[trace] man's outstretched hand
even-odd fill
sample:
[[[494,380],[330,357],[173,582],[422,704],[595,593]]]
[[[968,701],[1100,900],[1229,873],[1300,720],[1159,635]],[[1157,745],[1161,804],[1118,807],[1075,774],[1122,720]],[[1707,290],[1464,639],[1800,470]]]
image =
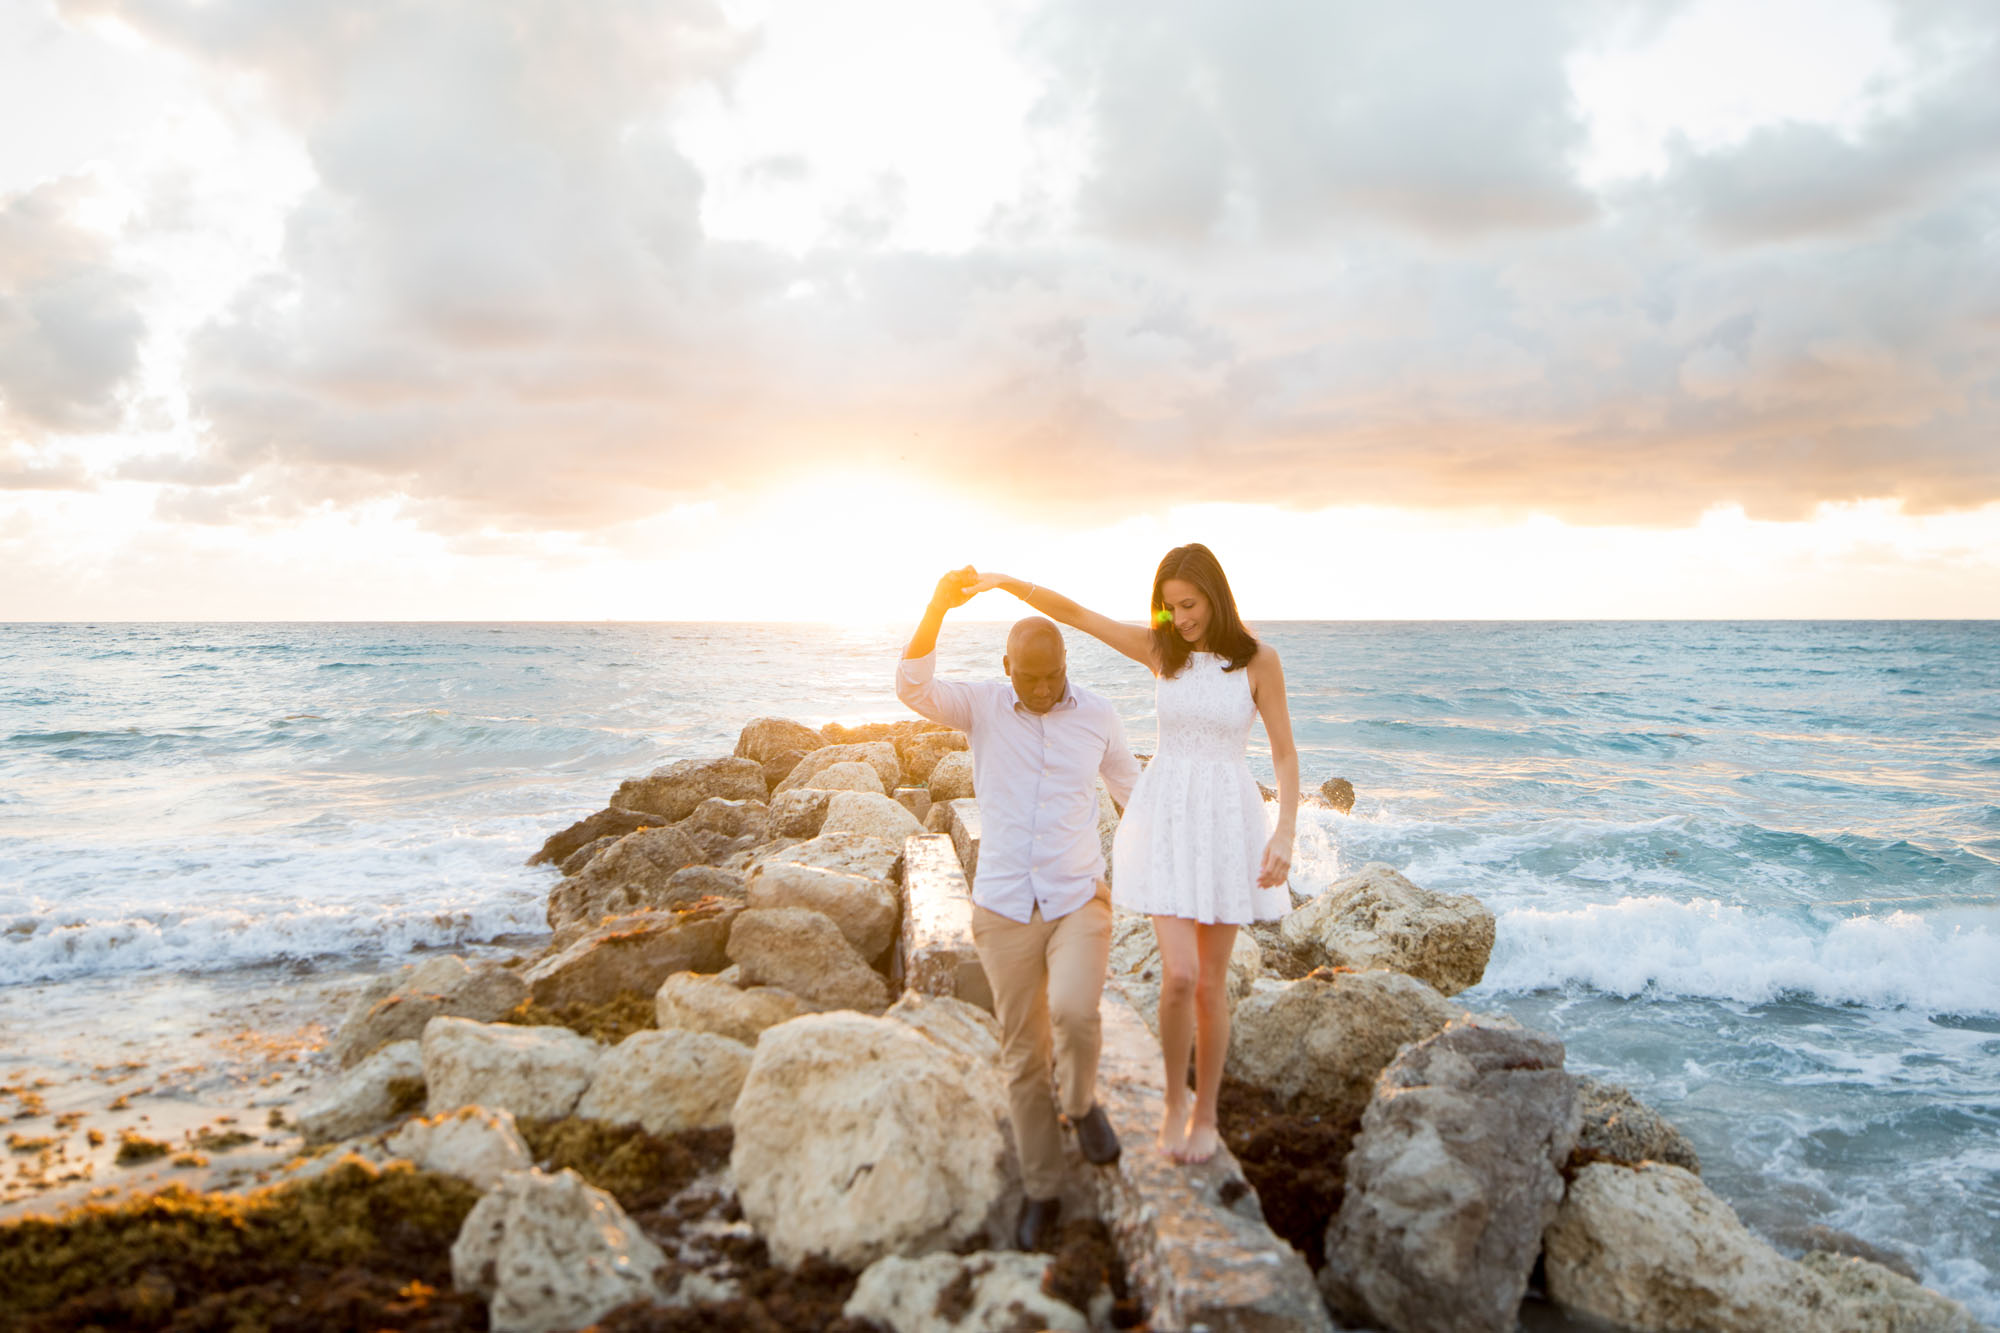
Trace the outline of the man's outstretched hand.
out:
[[[933,596],[933,604],[942,609],[956,609],[969,601],[978,589],[979,576],[975,568],[969,565],[949,572],[940,578]]]

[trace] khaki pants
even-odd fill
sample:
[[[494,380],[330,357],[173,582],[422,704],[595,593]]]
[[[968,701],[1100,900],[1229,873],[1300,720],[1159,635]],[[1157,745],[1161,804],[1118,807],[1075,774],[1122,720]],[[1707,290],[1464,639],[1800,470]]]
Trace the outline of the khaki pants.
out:
[[[1100,882],[1096,895],[1077,910],[1052,922],[1042,919],[1039,908],[1025,925],[975,905],[972,935],[995,999],[996,1016],[1002,1028],[1002,1069],[1007,1082],[1013,1130],[1021,1159],[1026,1193],[1030,1198],[1047,1199],[1062,1195],[1064,1163],[1052,1073],[1060,1091],[1062,1113],[1075,1120],[1092,1107],[1101,1039],[1100,1004],[1110,945],[1111,909],[1109,886]]]

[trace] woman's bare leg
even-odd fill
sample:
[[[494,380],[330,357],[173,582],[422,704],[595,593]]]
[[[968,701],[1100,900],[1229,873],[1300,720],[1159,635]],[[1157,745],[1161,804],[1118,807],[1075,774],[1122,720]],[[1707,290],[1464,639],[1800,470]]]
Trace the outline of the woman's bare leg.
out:
[[[1182,1160],[1189,1120],[1188,1064],[1194,1036],[1196,991],[1200,965],[1196,922],[1178,917],[1152,916],[1161,962],[1158,1026],[1164,1062],[1165,1106],[1158,1142],[1161,1152],[1176,1161]]]
[[[1218,1149],[1220,1141],[1217,1123],[1219,1091],[1229,1045],[1230,1019],[1227,994],[1228,964],[1238,926],[1231,924],[1199,924],[1195,926],[1198,961],[1198,974],[1195,991],[1195,1020],[1196,1095],[1181,1160],[1189,1162],[1207,1161]]]

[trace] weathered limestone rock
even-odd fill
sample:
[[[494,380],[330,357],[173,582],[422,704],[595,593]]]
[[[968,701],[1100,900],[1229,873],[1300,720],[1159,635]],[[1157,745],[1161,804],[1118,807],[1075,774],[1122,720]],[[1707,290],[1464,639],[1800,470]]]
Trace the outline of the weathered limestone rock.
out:
[[[1323,782],[1318,790],[1320,797],[1333,809],[1342,813],[1351,813],[1355,798],[1355,792],[1352,783],[1344,778],[1334,777]]]
[[[688,1129],[726,1125],[750,1064],[750,1046],[712,1033],[669,1029],[633,1032],[603,1056],[591,1084],[576,1106],[575,1114],[619,1124],[639,1124],[650,1133],[663,1136]]]
[[[846,1012],[804,1016],[767,1031],[757,1047],[734,1114],[735,1134],[731,1165],[744,1215],[785,1267],[815,1254],[859,1268],[888,1254],[920,1254],[987,1238],[999,1242],[1019,1200],[999,1072],[979,1069],[898,1022]]]
[[[965,1059],[981,1065],[996,1066],[1000,1056],[1001,1028],[993,1014],[957,998],[907,991],[889,1009],[883,1017],[906,1024],[942,1047]]]
[[[521,1117],[558,1117],[568,1115],[590,1083],[602,1054],[602,1047],[568,1028],[481,1023],[442,1016],[427,1025],[421,1042],[422,1070],[428,1089],[427,1114],[434,1115],[471,1105],[507,1110]]]
[[[761,765],[751,759],[732,758],[685,760],[667,765],[642,778],[622,782],[610,802],[611,806],[660,815],[672,822],[686,818],[704,800],[712,797],[762,801],[767,793]]]
[[[969,797],[934,804],[925,822],[926,831],[946,833],[950,838],[969,884],[976,879],[981,831],[981,822],[976,801]]]
[[[387,1045],[325,1083],[315,1087],[294,1116],[308,1146],[327,1143],[361,1134],[392,1118],[397,1113],[398,1099],[391,1082],[424,1079],[424,1069],[418,1041],[404,1040]]]
[[[1929,1289],[1885,1266],[1863,1258],[1815,1251],[1799,1261],[1805,1270],[1827,1283],[1843,1307],[1835,1322],[1846,1333],[1981,1333],[1981,1326],[1964,1305]]]
[[[705,898],[740,901],[745,897],[745,872],[711,865],[690,865],[673,873],[663,886],[659,900],[649,904],[655,910],[682,910],[693,906]]]
[[[1827,1333],[1846,1327],[1843,1303],[1827,1280],[1776,1252],[1745,1229],[1732,1210],[1694,1175],[1676,1166],[1651,1162],[1636,1168],[1598,1162],[1577,1172],[1543,1242],[1549,1295],[1559,1304],[1637,1330],[1713,1330],[1717,1333],[1749,1333],[1777,1329]]]
[[[605,836],[622,836],[642,828],[657,826],[663,822],[661,816],[652,813],[623,809],[614,805],[598,812],[549,837],[540,850],[528,859],[527,865],[560,864],[585,845]]]
[[[1113,866],[1113,849],[1121,815],[1104,781],[1100,778],[1097,783],[1098,809],[1098,833],[1101,853],[1104,859],[1106,882],[1112,882]]]
[[[823,745],[842,745],[884,742],[895,744],[924,733],[949,730],[941,724],[918,718],[906,718],[893,721],[864,723],[853,726],[832,721],[820,728]]]
[[[911,786],[925,785],[935,765],[946,754],[969,750],[969,736],[953,729],[920,733],[895,743],[902,765],[902,783]]]
[[[879,1015],[891,999],[885,982],[847,940],[836,923],[821,913],[801,908],[753,908],[740,914],[731,929],[727,956],[741,967],[745,984],[778,986],[817,1007],[851,1009]]]
[[[727,965],[726,946],[733,920],[743,909],[740,904],[711,900],[701,906],[677,912],[642,911],[610,918],[562,950],[538,961],[524,975],[535,1001],[550,1007],[568,1004],[603,1004],[628,991],[652,995],[669,975],[683,971],[715,972]]]
[[[746,887],[746,902],[752,909],[801,908],[821,913],[833,920],[864,960],[879,958],[895,938],[898,920],[898,895],[892,878],[901,859],[901,839],[891,841],[860,832],[830,830],[817,838],[782,849],[752,865]]]
[[[1607,1159],[1631,1165],[1650,1160],[1676,1165],[1698,1175],[1701,1169],[1697,1152],[1682,1132],[1620,1085],[1582,1077],[1577,1098],[1582,1118],[1577,1150],[1583,1160]]]
[[[1316,963],[1359,970],[1383,968],[1404,972],[1430,984],[1443,995],[1452,995],[1480,981],[1493,946],[1495,921],[1492,912],[1471,895],[1446,896],[1416,886],[1386,864],[1372,862],[1286,916],[1282,924],[1284,936],[1297,947],[1317,950]]]
[[[734,752],[735,756],[766,764],[791,752],[808,753],[822,747],[825,742],[817,731],[793,720],[773,717],[757,717],[747,722],[741,730]]]
[[[773,794],[811,785],[818,773],[835,764],[851,761],[868,763],[875,768],[883,792],[899,784],[901,769],[893,744],[885,741],[829,745],[808,753],[774,790]]]
[[[958,751],[941,756],[930,771],[927,784],[934,802],[955,800],[975,797],[972,759],[969,751]]]
[[[839,791],[832,795],[822,827],[821,836],[838,832],[877,837],[899,846],[905,838],[924,832],[922,825],[899,803],[884,795],[859,791]]]
[[[1432,1035],[1460,1012],[1425,984],[1399,972],[1321,972],[1289,983],[1259,983],[1234,1009],[1227,1075],[1277,1094],[1291,1110],[1343,1120],[1359,1116],[1369,1100],[1374,1080],[1404,1044]]]
[[[545,918],[553,931],[589,926],[606,917],[664,905],[668,882],[677,871],[704,860],[705,852],[690,834],[676,827],[666,826],[629,834],[593,858],[579,873],[556,884],[549,895]]]
[[[589,1185],[571,1169],[550,1176],[533,1169],[509,1174],[469,1212],[451,1251],[453,1286],[488,1298],[490,1324],[495,1333],[563,1333],[588,1325],[621,1305],[656,1296],[655,1276],[666,1263],[665,1256],[630,1220],[609,1193]]]
[[[771,821],[767,805],[761,799],[739,800],[711,797],[700,803],[679,825],[682,831],[697,834],[709,834],[732,840],[747,840],[752,844],[764,841],[772,835]]]
[[[932,802],[928,790],[922,787],[903,786],[891,793],[892,798],[910,812],[911,816],[921,824],[927,818]]]
[[[1336,1313],[1401,1331],[1452,1329],[1472,1333],[1512,1333],[1544,1232],[1564,1193],[1563,1170],[1578,1130],[1575,1079],[1564,1070],[1562,1042],[1505,1020],[1466,1015],[1401,1053],[1381,1074],[1346,1165],[1346,1194],[1328,1233],[1320,1286]]]
[[[769,806],[774,835],[809,839],[819,834],[834,792],[829,790],[809,787],[797,787],[773,796]]]
[[[624,834],[607,834],[584,844],[560,863],[559,871],[565,878],[581,872],[597,854],[616,844]]]
[[[441,1014],[487,1021],[499,1018],[526,998],[528,988],[517,973],[495,962],[472,967],[455,955],[444,955],[375,979],[351,1005],[330,1045],[330,1053],[343,1068],[351,1067],[372,1053],[394,1042],[417,1039],[430,1019]]]
[[[795,788],[794,790],[814,789],[832,792],[852,791],[881,795],[886,793],[878,771],[873,765],[857,760],[850,760],[827,765],[809,778],[810,788]]]
[[[754,1047],[764,1030],[810,1011],[796,996],[774,987],[760,986],[742,989],[713,975],[685,972],[669,976],[656,994],[656,1020],[659,1028],[711,1033]]]
[[[456,1176],[489,1191],[507,1173],[533,1167],[532,1156],[509,1110],[467,1105],[454,1112],[410,1120],[387,1139],[385,1146],[392,1155],[407,1159],[421,1169]]]
[[[1098,1211],[1110,1229],[1153,1328],[1179,1330],[1207,1329],[1215,1333],[1273,1333],[1276,1329],[1313,1333],[1333,1328],[1306,1262],[1265,1224],[1259,1202],[1227,1148],[1197,1167],[1177,1165],[1151,1149],[1164,1109],[1159,1047],[1114,981],[1103,995],[1098,1100],[1127,1148],[1112,1167],[1084,1168],[1096,1190]]]
[[[1822,1253],[1844,1258],[1861,1258],[1914,1281],[1921,1281],[1921,1272],[1905,1253],[1872,1243],[1854,1234],[1816,1223],[1809,1223],[1785,1229],[1767,1237],[1779,1248],[1793,1247],[1805,1254]]]
[[[937,1252],[916,1259],[889,1254],[865,1268],[841,1313],[849,1319],[871,1319],[899,1333],[1017,1333],[1025,1329],[1085,1332],[1091,1327],[1082,1312],[1041,1290],[1050,1257],[1009,1251],[982,1251],[965,1256]]]
[[[994,1004],[991,988],[972,938],[973,905],[967,881],[948,834],[930,833],[908,839],[905,844],[904,901],[902,944],[905,984],[912,992],[957,997],[991,1012]]]

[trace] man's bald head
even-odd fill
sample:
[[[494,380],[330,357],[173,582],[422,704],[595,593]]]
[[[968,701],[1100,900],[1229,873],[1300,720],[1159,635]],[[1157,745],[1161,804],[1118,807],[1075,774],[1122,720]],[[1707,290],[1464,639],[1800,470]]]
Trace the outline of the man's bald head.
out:
[[[1066,644],[1054,622],[1041,617],[1029,617],[1016,622],[1010,629],[1003,669],[1011,680],[1021,704],[1035,714],[1047,713],[1066,693]]]

